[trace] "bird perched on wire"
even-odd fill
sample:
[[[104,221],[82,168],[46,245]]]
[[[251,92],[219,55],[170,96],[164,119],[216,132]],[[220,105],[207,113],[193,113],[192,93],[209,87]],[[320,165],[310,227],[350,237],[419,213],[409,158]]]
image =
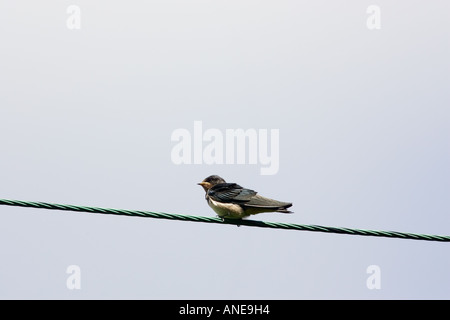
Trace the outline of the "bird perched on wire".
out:
[[[267,212],[293,213],[286,208],[292,207],[292,203],[278,201],[261,196],[254,190],[244,188],[235,183],[227,183],[224,179],[217,175],[211,175],[198,184],[202,186],[206,193],[205,198],[210,206],[217,214],[220,218],[241,219],[255,214]]]

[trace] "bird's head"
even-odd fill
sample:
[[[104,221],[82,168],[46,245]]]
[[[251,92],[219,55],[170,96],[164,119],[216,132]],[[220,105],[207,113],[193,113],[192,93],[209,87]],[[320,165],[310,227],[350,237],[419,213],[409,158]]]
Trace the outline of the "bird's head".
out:
[[[225,183],[225,180],[219,176],[217,175],[211,175],[203,180],[202,182],[198,183],[198,185],[202,186],[206,193],[211,187],[221,183]]]

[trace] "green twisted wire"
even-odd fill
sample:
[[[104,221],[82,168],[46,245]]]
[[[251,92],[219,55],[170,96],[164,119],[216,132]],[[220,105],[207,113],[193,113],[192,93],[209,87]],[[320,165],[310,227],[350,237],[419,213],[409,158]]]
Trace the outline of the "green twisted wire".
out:
[[[159,212],[129,210],[105,208],[92,207],[69,205],[55,204],[43,202],[34,202],[0,199],[0,205],[14,206],[58,210],[93,213],[131,216],[164,219],[185,221],[234,225],[254,227],[294,230],[320,232],[341,234],[365,236],[396,238],[418,240],[450,242],[450,236],[419,234],[391,231],[384,231],[366,230],[335,227],[329,227],[317,225],[307,225],[273,222],[269,222],[250,220],[241,220],[227,219],[223,220],[217,217],[211,217],[184,215]]]

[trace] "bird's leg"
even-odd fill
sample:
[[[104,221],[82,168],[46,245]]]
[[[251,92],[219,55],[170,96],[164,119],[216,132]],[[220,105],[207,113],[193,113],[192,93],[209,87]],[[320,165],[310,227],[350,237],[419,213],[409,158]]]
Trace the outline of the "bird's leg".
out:
[[[235,221],[238,220],[236,221],[240,221],[243,219],[238,219],[228,218],[233,220]],[[230,216],[232,216],[231,212],[228,212],[228,216],[232,217]],[[240,224],[238,223],[235,225],[238,227],[240,227]]]
[[[224,216],[220,216],[218,215],[216,216],[222,220],[222,222],[225,222],[226,219],[236,221],[242,221],[242,218],[239,219],[227,218],[227,216],[231,216],[231,215],[229,212],[228,214]],[[240,224],[238,223],[235,224],[237,225],[235,226],[240,227]]]

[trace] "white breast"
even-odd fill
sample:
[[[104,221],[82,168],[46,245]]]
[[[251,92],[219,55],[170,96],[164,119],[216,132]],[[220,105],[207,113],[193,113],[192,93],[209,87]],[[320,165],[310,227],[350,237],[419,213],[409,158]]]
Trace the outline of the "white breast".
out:
[[[211,208],[216,212],[218,216],[228,218],[243,218],[244,216],[244,211],[241,206],[231,203],[222,203],[215,201],[208,197],[208,203]]]

